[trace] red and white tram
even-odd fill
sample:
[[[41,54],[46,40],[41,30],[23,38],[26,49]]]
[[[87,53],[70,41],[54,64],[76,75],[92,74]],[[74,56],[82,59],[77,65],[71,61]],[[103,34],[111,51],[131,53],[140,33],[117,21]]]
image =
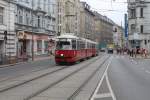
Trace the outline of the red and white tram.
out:
[[[56,38],[56,45],[55,56],[55,60],[56,64],[67,63],[75,63],[75,62],[83,60],[87,58],[93,57],[98,55],[97,48],[97,43],[87,39],[77,37],[77,36],[65,34],[63,35],[62,35]]]

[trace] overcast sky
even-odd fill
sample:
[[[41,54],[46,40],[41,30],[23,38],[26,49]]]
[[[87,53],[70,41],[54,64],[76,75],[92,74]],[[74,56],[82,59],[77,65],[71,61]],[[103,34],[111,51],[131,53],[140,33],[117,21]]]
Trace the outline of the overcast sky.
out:
[[[103,15],[105,15],[112,19],[114,22],[120,25],[121,25],[121,21],[124,26],[124,14],[127,13],[127,0],[114,0],[116,1],[110,0],[80,0],[82,1],[86,1],[91,7],[93,9],[96,11],[97,11]]]

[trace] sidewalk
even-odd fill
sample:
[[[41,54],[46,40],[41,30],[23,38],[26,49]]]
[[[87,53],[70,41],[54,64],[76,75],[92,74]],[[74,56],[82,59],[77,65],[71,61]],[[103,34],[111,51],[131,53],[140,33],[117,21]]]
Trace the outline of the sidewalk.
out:
[[[0,68],[9,67],[9,66],[13,66],[26,63],[39,61],[46,60],[53,58],[53,55],[39,55],[41,56],[36,56],[34,57],[34,61],[31,60],[31,57],[29,60],[25,61],[21,61],[16,63],[8,64],[0,65]]]
[[[137,54],[135,58],[135,56],[131,58],[142,59],[150,59],[150,55],[149,55],[146,57],[143,56],[142,58],[142,56],[138,54],[138,56]]]

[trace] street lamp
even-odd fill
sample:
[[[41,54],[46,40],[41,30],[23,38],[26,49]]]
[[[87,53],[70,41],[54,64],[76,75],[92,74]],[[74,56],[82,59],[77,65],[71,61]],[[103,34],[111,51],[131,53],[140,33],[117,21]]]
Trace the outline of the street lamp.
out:
[[[33,0],[32,1],[32,14],[31,12],[32,16],[32,61],[34,61],[34,40],[33,27],[33,11],[34,13],[33,8]]]

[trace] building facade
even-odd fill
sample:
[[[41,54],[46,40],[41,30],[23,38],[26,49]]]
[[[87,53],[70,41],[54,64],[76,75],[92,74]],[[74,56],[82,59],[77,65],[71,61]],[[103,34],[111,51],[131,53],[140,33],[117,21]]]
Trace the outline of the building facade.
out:
[[[58,18],[57,16],[58,20],[58,35],[65,33],[74,33],[78,36],[80,32],[80,1],[78,0],[58,0]]]
[[[124,36],[124,31],[123,27],[120,26],[116,24],[115,26],[114,24],[113,33],[113,37],[114,45],[117,47],[124,47],[124,38],[123,34]]]
[[[150,23],[150,12],[149,14],[150,10],[150,4],[149,0],[128,0],[128,17],[129,23],[128,27],[129,31],[129,43],[132,48],[136,48],[134,47],[141,48],[145,48],[150,50],[150,27],[149,29]]]
[[[14,5],[13,0],[11,0],[9,3],[8,0],[0,0],[0,55],[1,57],[4,56],[9,58],[17,56],[16,55],[16,40],[15,40],[16,38],[14,22],[15,20],[15,3]],[[7,34],[7,38],[4,38],[4,33]]]
[[[85,2],[81,2],[80,13],[81,13],[80,16],[80,31],[81,37],[82,37],[96,41],[95,38],[95,22],[94,19],[95,21],[95,16],[93,12],[92,10],[91,12],[90,6]]]
[[[32,56],[32,54],[37,55],[47,54],[49,47],[48,45],[49,43],[50,38],[56,35],[56,31],[57,23],[56,25],[57,19],[57,1],[55,0],[25,0],[27,1],[22,0],[18,0],[16,1],[15,14],[15,28],[17,39],[17,56],[20,57]]]
[[[100,48],[102,46],[106,46],[107,44],[115,42],[113,40],[113,28],[115,24],[112,20],[107,17],[102,15],[97,12],[94,12],[95,16],[95,33],[97,42],[99,42]]]

